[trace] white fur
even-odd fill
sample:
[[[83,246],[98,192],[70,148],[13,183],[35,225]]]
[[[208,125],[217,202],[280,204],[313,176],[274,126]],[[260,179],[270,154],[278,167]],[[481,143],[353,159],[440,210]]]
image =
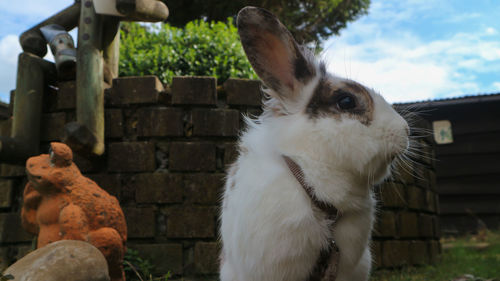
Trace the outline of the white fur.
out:
[[[273,97],[263,115],[257,120],[247,120],[248,130],[241,135],[239,157],[229,171],[224,193],[220,232],[223,243],[222,261],[220,275],[221,281],[305,281],[315,265],[321,249],[327,246],[328,237],[332,235],[340,250],[339,272],[336,281],[367,281],[371,266],[369,243],[375,215],[375,202],[371,189],[372,185],[383,180],[388,174],[392,157],[406,148],[408,142],[406,121],[380,96],[370,90],[374,105],[373,119],[368,126],[344,113],[338,118],[329,115],[311,119],[304,111],[319,81],[319,67],[315,64],[317,76],[298,89],[300,99],[278,101],[271,89],[267,92]],[[283,159],[283,154],[291,157],[303,170],[306,182],[313,187],[313,191],[318,199],[334,205],[342,214],[341,218],[332,229],[330,221],[326,220],[324,214],[313,208],[312,202],[297,180],[292,174]],[[281,105],[287,114],[274,114],[270,106]],[[340,83],[345,80],[335,76],[327,75],[331,83]]]
[[[314,212],[309,198],[282,159],[282,155],[289,155],[302,167],[307,182],[312,186],[317,197],[331,203],[342,212],[342,217],[333,229],[333,236],[340,249],[341,255],[337,281],[350,281],[367,280],[371,262],[369,243],[374,217],[374,199],[370,188],[372,184],[383,179],[387,174],[390,154],[406,146],[405,122],[380,96],[373,94],[375,104],[374,121],[368,127],[356,120],[344,118],[339,121],[333,118],[322,118],[315,121],[310,119],[302,112],[286,116],[265,118],[260,124],[250,122],[248,131],[243,134],[240,146],[241,154],[233,167],[232,175],[228,177],[224,195],[221,230],[223,245],[223,261],[221,272],[221,281],[296,281],[305,281],[315,263],[320,251],[331,231],[321,214]]]

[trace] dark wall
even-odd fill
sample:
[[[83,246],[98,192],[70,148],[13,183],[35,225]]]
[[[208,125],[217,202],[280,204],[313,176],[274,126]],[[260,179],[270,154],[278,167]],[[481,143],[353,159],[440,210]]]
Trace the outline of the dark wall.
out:
[[[237,154],[235,146],[239,132],[243,127],[242,114],[260,115],[261,96],[260,81],[231,79],[217,88],[215,79],[210,77],[175,77],[171,86],[163,86],[155,76],[144,77],[129,77],[114,79],[112,87],[105,92],[105,108],[106,152],[102,157],[90,158],[75,154],[75,162],[85,175],[96,181],[101,187],[118,198],[127,218],[129,236],[128,247],[139,251],[140,255],[151,260],[156,267],[155,274],[171,272],[177,277],[215,280],[217,275],[219,245],[217,241],[218,209],[226,166],[234,160]],[[417,158],[406,174],[404,169],[399,177],[376,188],[381,201],[379,217],[373,243],[376,264],[381,267],[388,267],[433,262],[440,251],[438,225],[433,162],[425,158]],[[31,239],[20,226],[20,210],[22,202],[22,191],[26,182],[24,167],[2,164],[0,171],[0,254],[4,266],[21,257],[30,249]],[[44,99],[44,112],[42,116],[41,151],[46,152],[50,142],[62,139],[65,124],[75,120],[75,82],[66,82],[47,89]],[[10,120],[0,121],[1,134],[8,135]],[[429,143],[428,139],[420,138],[420,142]]]
[[[500,227],[500,96],[495,95],[460,99],[423,104],[418,107],[422,116],[429,121],[444,120],[450,120],[452,127],[454,142],[450,144],[436,145],[436,155],[437,189],[439,193],[441,212],[441,223],[443,232],[451,234],[470,232],[474,232],[484,227],[495,229]]]

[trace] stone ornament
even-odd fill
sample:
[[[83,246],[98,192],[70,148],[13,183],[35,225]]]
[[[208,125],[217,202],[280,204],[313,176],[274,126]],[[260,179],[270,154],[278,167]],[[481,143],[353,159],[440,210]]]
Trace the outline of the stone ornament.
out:
[[[73,162],[73,155],[71,149],[63,143],[51,143],[51,153],[29,158],[26,164],[26,170],[29,180],[24,191],[24,203],[21,214],[23,227],[29,232],[38,236],[37,243],[37,248],[41,248],[53,242],[61,240],[79,240],[88,242],[100,250],[108,262],[109,274],[112,281],[118,281],[125,280],[122,263],[126,249],[127,229],[124,215],[116,198],[102,189],[93,181],[81,174],[78,168]]]
[[[14,277],[13,281],[26,281],[33,280],[56,281],[110,281],[105,259],[102,253],[95,247],[86,242],[70,240],[63,240],[57,241],[30,253],[15,263],[5,270],[4,275],[10,274]]]

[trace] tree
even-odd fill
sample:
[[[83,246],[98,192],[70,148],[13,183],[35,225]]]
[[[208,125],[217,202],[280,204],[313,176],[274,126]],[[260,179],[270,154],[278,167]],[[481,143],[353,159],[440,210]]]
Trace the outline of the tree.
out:
[[[318,43],[332,35],[337,35],[341,29],[345,27],[348,22],[355,20],[360,16],[367,13],[368,8],[370,4],[370,0],[233,0],[229,1],[225,0],[163,0],[169,8],[171,13],[167,21],[175,26],[183,26],[188,22],[195,19],[203,19],[207,21],[225,21],[227,17],[235,16],[242,7],[250,5],[262,7],[267,9],[274,13],[290,30],[299,43]]]
[[[212,22],[208,23],[202,20],[196,20],[188,23],[182,28],[174,27],[168,24],[156,25],[142,25],[135,23],[122,23],[121,32],[119,71],[119,76],[144,75],[157,75],[164,83],[170,83],[173,76],[190,75],[200,76],[205,75],[218,77],[218,83],[223,83],[228,77],[243,78],[257,78],[250,65],[243,51],[236,28],[233,24],[231,18],[226,22]]]

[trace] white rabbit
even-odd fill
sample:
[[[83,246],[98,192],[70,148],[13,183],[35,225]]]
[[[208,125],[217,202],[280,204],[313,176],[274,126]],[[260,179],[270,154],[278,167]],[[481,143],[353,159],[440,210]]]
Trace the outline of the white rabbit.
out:
[[[256,120],[247,119],[248,129],[241,136],[238,160],[229,168],[223,201],[220,230],[223,246],[221,258],[220,280],[225,281],[284,281],[333,280],[327,277],[315,279],[311,277],[321,253],[330,247],[329,239],[333,239],[341,250],[336,281],[352,281],[367,280],[371,266],[371,256],[369,246],[375,210],[371,186],[389,176],[392,159],[407,149],[409,128],[406,122],[381,96],[353,81],[340,78],[326,72],[324,64],[317,62],[311,53],[298,45],[289,32],[272,13],[260,8],[246,7],[239,12],[237,22],[239,32],[245,52],[255,71],[267,87],[268,100],[264,103],[264,113]],[[285,155],[294,161],[303,174],[303,181],[309,187],[315,200],[335,207],[341,215],[335,224],[320,210],[284,160]]]

